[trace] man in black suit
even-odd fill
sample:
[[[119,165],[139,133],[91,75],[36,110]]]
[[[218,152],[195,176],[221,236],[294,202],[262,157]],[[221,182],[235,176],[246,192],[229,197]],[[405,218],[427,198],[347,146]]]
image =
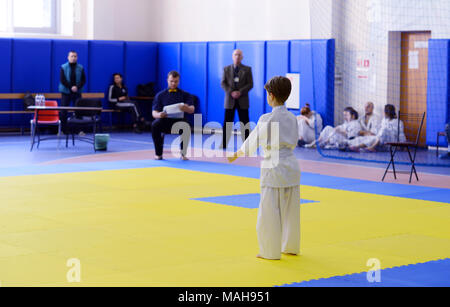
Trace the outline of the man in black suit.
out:
[[[238,49],[233,52],[233,64],[226,67],[224,69],[221,85],[225,92],[225,118],[223,128],[223,139],[222,148],[226,149],[231,134],[236,110],[238,111],[239,119],[241,123],[241,129],[243,141],[245,141],[248,137],[250,132],[249,121],[249,98],[248,93],[253,87],[253,79],[251,67],[242,64],[243,56],[243,52]]]

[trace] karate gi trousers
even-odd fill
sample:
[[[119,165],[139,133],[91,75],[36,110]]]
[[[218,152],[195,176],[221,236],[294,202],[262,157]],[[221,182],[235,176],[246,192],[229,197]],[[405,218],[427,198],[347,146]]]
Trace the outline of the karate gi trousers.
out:
[[[257,230],[257,234],[260,251],[260,254],[263,258],[276,260],[281,259],[281,253],[300,254],[300,186],[282,188],[262,187],[261,189],[261,200],[258,215]]]

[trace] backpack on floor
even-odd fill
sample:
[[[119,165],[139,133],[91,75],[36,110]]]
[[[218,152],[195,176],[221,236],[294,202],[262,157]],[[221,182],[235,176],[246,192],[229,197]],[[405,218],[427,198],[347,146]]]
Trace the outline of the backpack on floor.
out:
[[[25,111],[26,109],[27,111],[28,107],[36,105],[35,104],[35,99],[30,92],[27,92],[24,97],[23,100],[23,105]]]
[[[154,83],[152,82],[145,84],[139,84],[137,87],[137,92],[138,96],[143,97],[154,97],[155,95],[154,87]]]

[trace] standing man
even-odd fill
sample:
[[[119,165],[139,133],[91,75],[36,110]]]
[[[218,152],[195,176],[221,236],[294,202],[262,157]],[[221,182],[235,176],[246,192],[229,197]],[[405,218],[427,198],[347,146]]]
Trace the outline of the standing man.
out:
[[[158,93],[155,97],[153,104],[153,110],[152,114],[155,119],[152,124],[152,136],[155,147],[156,160],[163,160],[163,149],[164,141],[162,133],[166,133],[170,134],[173,125],[179,122],[184,122],[188,127],[189,125],[184,117],[185,113],[192,114],[195,112],[195,108],[193,98],[193,96],[186,92],[178,88],[180,80],[180,74],[175,71],[171,71],[168,75],[167,84],[168,82],[168,88]],[[180,113],[184,113],[182,116],[177,118],[169,118],[169,114],[163,108],[180,103],[179,109]],[[187,150],[190,140],[190,134],[185,138],[183,138],[180,145],[181,149],[181,159],[185,161],[189,159],[186,156]],[[188,135],[184,131],[180,132],[184,136]]]
[[[62,65],[60,71],[60,78],[59,91],[62,93],[61,106],[70,106],[73,101],[74,105],[76,101],[81,98],[81,94],[84,86],[86,82],[86,77],[84,69],[82,65],[78,64],[78,54],[74,51],[70,51],[68,55],[68,62]],[[67,135],[67,111],[61,111],[61,120],[63,132]]]
[[[246,66],[242,64],[243,56],[243,52],[238,49],[233,52],[233,64],[224,68],[224,70],[221,85],[225,92],[225,116],[223,128],[223,137],[222,148],[226,149],[232,130],[234,124],[235,112],[237,109],[241,125],[241,129],[243,141],[247,139],[249,135],[249,98],[248,93],[253,87],[253,79],[251,67]]]

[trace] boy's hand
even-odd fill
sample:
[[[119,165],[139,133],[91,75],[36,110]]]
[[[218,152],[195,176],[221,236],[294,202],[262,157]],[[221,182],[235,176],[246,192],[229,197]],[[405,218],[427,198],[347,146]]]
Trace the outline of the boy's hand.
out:
[[[244,152],[243,152],[239,150],[239,151],[234,153],[232,156],[227,158],[229,162],[229,163],[233,163],[234,162],[240,157],[244,156]]]
[[[230,164],[231,163],[232,163],[236,161],[238,157],[238,155],[239,154],[235,153],[232,155],[234,156],[228,157],[227,158]]]

